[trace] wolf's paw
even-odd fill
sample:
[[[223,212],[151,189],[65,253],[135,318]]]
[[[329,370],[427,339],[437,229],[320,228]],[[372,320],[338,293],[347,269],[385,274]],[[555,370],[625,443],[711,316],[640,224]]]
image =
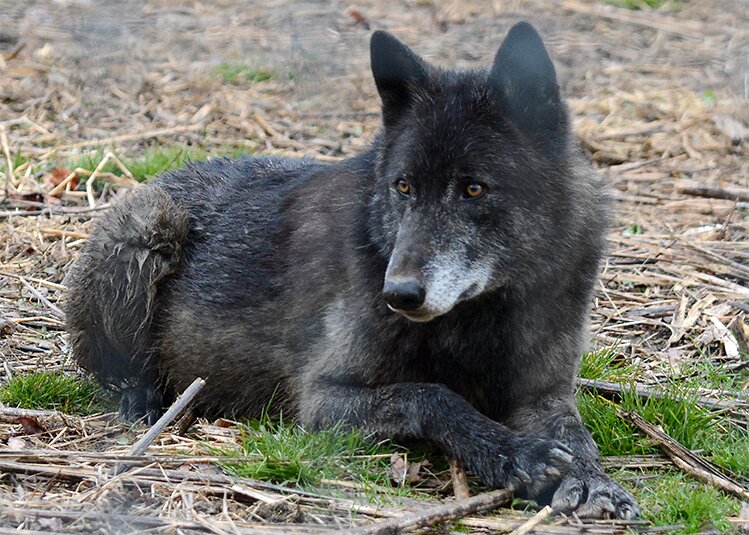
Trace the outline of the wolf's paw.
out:
[[[573,459],[572,451],[565,445],[554,440],[526,437],[521,437],[509,451],[505,451],[499,456],[500,460],[493,464],[485,463],[484,470],[480,470],[478,475],[486,485],[501,488],[507,488],[517,491],[521,494],[531,496],[536,495],[543,489],[556,486],[569,469]]]
[[[135,386],[123,388],[120,393],[119,416],[122,420],[131,423],[142,422],[152,426],[157,421],[162,412],[162,399],[159,393],[155,389]]]
[[[633,496],[613,481],[607,476],[598,470],[585,471],[579,470],[574,470],[564,478],[552,498],[551,507],[558,512],[568,514],[574,512],[581,518],[606,518],[633,519],[640,515],[639,509]]]

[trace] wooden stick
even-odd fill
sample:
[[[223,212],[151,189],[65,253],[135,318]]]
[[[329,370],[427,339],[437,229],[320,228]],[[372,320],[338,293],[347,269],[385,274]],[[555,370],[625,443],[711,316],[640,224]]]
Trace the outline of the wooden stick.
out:
[[[0,406],[0,420],[5,419],[15,419],[23,417],[40,418],[52,418],[50,417],[58,418],[62,417],[62,413],[55,411],[36,410],[11,407]]]
[[[42,303],[49,308],[52,313],[61,321],[65,321],[65,313],[58,307],[52,303],[47,299],[27,281],[22,277],[19,276],[18,278],[27,289]]]
[[[71,144],[58,146],[48,152],[42,159],[46,158],[53,153],[62,150],[90,147],[94,147],[100,145],[115,145],[123,142],[147,139],[178,133],[189,132],[199,130],[204,125],[196,124],[191,125],[182,125],[169,128],[165,128],[139,133],[128,134],[79,142]]]
[[[134,444],[130,448],[127,453],[128,456],[138,456],[143,454],[151,444],[163,431],[187,406],[195,397],[205,384],[204,380],[198,376],[192,383],[177,399],[170,407],[149,430],[149,431]],[[112,471],[113,476],[120,474],[128,468],[127,464],[122,464],[114,467]]]
[[[621,397],[623,391],[632,389],[638,397],[645,399],[653,398],[659,400],[670,396],[667,393],[654,388],[635,384],[623,386],[615,383],[598,380],[594,380],[582,378],[576,378],[576,384],[586,390],[599,393],[605,397]],[[715,399],[703,396],[698,396],[694,398],[695,403],[713,410],[735,410],[743,408],[749,408],[749,403],[746,399],[726,400]],[[743,393],[737,392],[738,397]]]
[[[696,181],[684,180],[679,180],[675,182],[675,188],[677,192],[702,197],[720,199],[743,202],[749,202],[749,188],[730,186],[719,187],[715,186],[707,186]]]
[[[653,29],[696,39],[704,39],[706,35],[706,25],[696,21],[684,21],[654,13],[650,11],[646,13],[638,13],[630,10],[601,5],[584,3],[578,0],[563,0],[560,6],[564,9],[576,12],[640,26],[648,27]]]
[[[470,498],[470,489],[469,491],[467,476],[461,462],[457,459],[452,459],[450,462],[450,470],[454,496],[458,500],[464,500]]]
[[[547,519],[552,514],[552,508],[547,505],[528,520],[512,531],[510,535],[524,535],[528,533],[532,530],[539,524]]]
[[[4,126],[0,126],[0,145],[2,149],[6,164],[5,178],[5,199],[7,199],[11,190],[15,190],[16,182],[15,183],[13,164],[10,154],[6,131]]]
[[[371,525],[352,530],[349,532],[356,535],[394,535],[431,526],[448,521],[455,521],[469,515],[494,509],[508,502],[512,496],[512,490],[502,489],[430,508],[420,513],[409,513],[397,518],[390,519]]]
[[[749,501],[749,491],[736,481],[703,458],[695,454],[654,425],[637,414],[618,410],[619,416],[633,424],[641,430],[650,438],[656,442],[671,459],[675,465],[694,477],[702,481],[710,484],[745,501]]]
[[[87,233],[50,228],[43,228],[39,230],[45,235],[48,235],[62,237],[68,237],[78,239],[87,239],[90,235]]]

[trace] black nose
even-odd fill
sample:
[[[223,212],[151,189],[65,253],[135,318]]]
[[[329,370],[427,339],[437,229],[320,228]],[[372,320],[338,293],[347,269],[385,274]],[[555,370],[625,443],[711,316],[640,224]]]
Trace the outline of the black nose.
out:
[[[385,281],[383,289],[383,296],[385,300],[392,308],[409,311],[417,309],[424,303],[426,292],[419,284],[413,281]]]

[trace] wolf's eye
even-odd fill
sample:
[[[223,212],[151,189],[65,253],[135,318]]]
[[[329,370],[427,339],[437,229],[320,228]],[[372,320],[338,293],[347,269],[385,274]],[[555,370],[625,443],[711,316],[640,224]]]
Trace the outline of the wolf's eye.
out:
[[[410,184],[404,179],[399,179],[395,184],[396,188],[400,194],[406,196],[410,195]]]
[[[478,183],[469,183],[465,188],[464,193],[464,197],[467,198],[474,199],[479,197],[483,194],[485,189],[484,186]]]

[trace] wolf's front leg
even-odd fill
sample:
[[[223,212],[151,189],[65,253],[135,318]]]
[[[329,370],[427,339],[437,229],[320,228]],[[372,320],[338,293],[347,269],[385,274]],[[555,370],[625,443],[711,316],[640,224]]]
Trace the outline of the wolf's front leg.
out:
[[[328,381],[316,381],[310,383],[303,394],[299,409],[301,422],[313,429],[327,428],[339,424],[358,428],[379,438],[421,439],[436,443],[449,455],[459,460],[488,486],[511,489],[533,493],[542,488],[558,484],[573,458],[569,449],[557,440],[522,435],[482,415],[463,398],[443,385],[426,383],[407,383],[370,387],[335,384]]]
[[[529,433],[535,433],[561,441],[571,449],[574,455],[573,464],[558,486],[550,496],[551,505],[554,510],[568,514],[574,512],[580,517],[599,518],[607,516],[616,518],[629,519],[639,516],[639,509],[633,496],[606,475],[599,461],[599,451],[589,432],[584,428],[572,398],[558,397],[549,397],[531,407],[519,410],[512,417],[513,427]],[[539,495],[529,496],[538,499]]]

